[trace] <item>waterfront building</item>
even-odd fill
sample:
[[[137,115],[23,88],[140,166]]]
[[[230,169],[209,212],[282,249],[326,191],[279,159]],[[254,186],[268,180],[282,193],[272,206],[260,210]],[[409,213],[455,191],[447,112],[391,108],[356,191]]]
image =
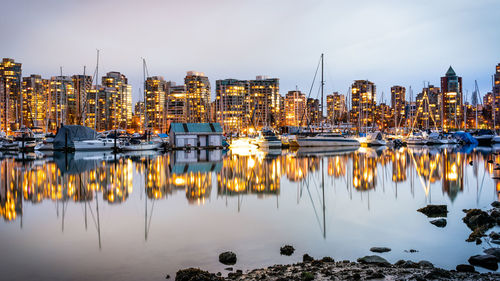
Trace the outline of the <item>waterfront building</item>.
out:
[[[86,126],[94,129],[97,131],[106,131],[115,129],[119,129],[116,126],[118,120],[115,109],[116,101],[116,89],[111,87],[106,87],[98,85],[97,87],[94,87],[87,92],[87,109],[85,123]]]
[[[75,100],[73,105],[70,105],[69,114],[70,115],[68,118],[69,124],[83,125],[85,118],[87,97],[87,93],[92,87],[92,77],[87,75],[73,75],[72,78],[74,88],[75,96]]]
[[[222,137],[223,131],[221,125],[218,123],[172,123],[169,130],[169,138],[170,144],[173,148],[194,147],[222,147]]]
[[[73,85],[73,81],[71,77],[67,76],[55,76],[50,79],[48,102],[48,120],[47,126],[48,130],[54,132],[63,125],[69,124],[68,120],[76,118],[74,117],[76,116],[68,114],[69,109],[69,105],[74,106],[76,99]],[[70,113],[74,115],[75,111],[74,108],[71,108]]]
[[[298,127],[307,125],[306,112],[307,114],[307,100],[306,95],[297,90],[295,91],[289,91],[285,96],[285,107],[284,111],[285,113],[285,117],[284,126],[291,126]]]
[[[132,124],[131,128],[136,132],[141,132],[141,134],[143,130],[144,118],[145,107],[143,101],[139,101],[135,103],[133,115],[132,120]]]
[[[145,108],[146,110],[146,118],[145,122],[147,123],[148,130],[152,130],[156,132],[160,132],[165,133],[167,128],[165,117],[165,104],[167,89],[167,84],[163,77],[159,76],[154,76],[152,77],[148,77],[145,82],[146,96]]]
[[[374,121],[374,112],[376,104],[376,87],[374,83],[367,80],[355,80],[351,88],[352,95],[351,106],[351,122],[356,125],[358,129],[369,126],[372,126]]]
[[[275,127],[279,125],[280,117],[280,113],[279,82],[279,78],[271,78],[264,76],[257,76],[255,80],[249,80],[249,102],[251,122],[257,129],[261,129],[263,127]]]
[[[249,122],[250,117],[249,114],[250,113],[248,103],[249,85],[248,81],[232,79],[216,80],[216,121],[222,125],[224,132],[228,133],[233,133],[245,131],[250,127],[254,127],[254,125]]]
[[[399,127],[405,124],[405,121],[403,117],[405,116],[406,94],[406,87],[396,85],[391,87],[391,105],[392,109],[394,112],[394,119],[395,127]]]
[[[394,120],[392,111],[390,106],[384,103],[381,103],[374,108],[376,108],[375,113],[375,122],[377,125],[379,130],[384,131],[384,130],[394,126]]]
[[[319,126],[322,118],[319,117],[321,116],[320,109],[320,102],[318,99],[308,98],[307,101],[306,109],[307,115],[307,120],[310,125]]]
[[[22,73],[22,64],[14,62],[14,59],[4,58],[0,64],[0,131],[3,131],[8,134],[15,130],[19,129],[19,124],[23,123],[21,114],[22,108],[21,81]]]
[[[491,117],[495,118],[495,129],[499,128],[500,126],[500,74],[500,63],[496,65],[496,70],[494,75],[493,76],[493,80],[492,97],[493,101],[492,102],[492,106],[494,109],[493,116]]]
[[[188,71],[186,76],[184,80],[186,88],[186,122],[199,123],[207,122],[209,118],[210,114],[209,109],[211,89],[210,83],[208,77],[207,78],[203,72]]]
[[[187,119],[186,112],[187,111],[186,106],[187,106],[186,99],[186,85],[176,85],[176,82],[168,81],[167,84],[167,90],[165,110],[166,110],[166,116],[167,128],[172,123],[185,123]]]
[[[131,85],[128,85],[128,80],[125,75],[124,75],[119,72],[109,72],[104,76],[102,78],[102,86],[108,88],[108,90],[113,92],[110,106],[112,107],[111,112],[113,113],[114,117],[113,116],[114,123],[113,127],[116,129],[127,129],[131,125],[132,113],[132,89]]]
[[[442,104],[441,108],[442,112],[442,125],[443,129],[457,128],[461,128],[463,123],[462,107],[463,103],[462,92],[462,77],[457,76],[455,72],[451,66],[450,66],[444,77],[441,77],[441,86],[442,94],[441,96]]]
[[[326,96],[327,106],[327,123],[334,124],[339,124],[347,121],[347,109],[345,95],[335,92],[332,94]]]
[[[28,77],[23,77],[22,82],[23,108],[22,115],[23,113],[24,126],[46,128],[47,122],[47,109],[49,93],[49,87],[50,83],[49,80],[43,79],[38,75],[33,74]]]
[[[429,85],[423,88],[421,93],[418,94],[416,98],[416,111],[415,122],[414,127],[425,129],[432,129],[441,126],[441,111],[439,110],[441,103],[441,93],[440,88],[433,85]]]

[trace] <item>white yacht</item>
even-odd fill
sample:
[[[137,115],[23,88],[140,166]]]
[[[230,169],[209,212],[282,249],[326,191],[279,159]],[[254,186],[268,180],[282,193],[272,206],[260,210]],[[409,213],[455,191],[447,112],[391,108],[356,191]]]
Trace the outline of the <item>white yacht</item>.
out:
[[[324,147],[345,146],[360,146],[360,142],[357,140],[352,138],[346,137],[340,134],[330,133],[319,133],[318,135],[312,136],[297,137],[296,141],[300,147]]]
[[[280,148],[282,147],[282,143],[281,141],[272,130],[262,130],[259,134],[258,138],[255,140],[255,144],[261,148],[267,148],[265,149],[272,148]]]
[[[155,150],[159,149],[163,146],[161,142],[147,141],[143,141],[136,139],[131,139],[131,140],[120,145],[119,148],[123,151],[136,151]]]
[[[34,135],[32,131],[28,128],[22,128],[19,130],[14,132],[14,141],[17,145],[18,149],[24,151],[30,150],[34,150],[35,147],[37,143],[37,141],[34,137]]]
[[[382,134],[380,131],[377,131],[373,133],[367,135],[366,140],[365,138],[364,143],[369,146],[385,146],[387,143]]]
[[[420,132],[416,133],[413,133],[405,139],[406,143],[409,145],[425,145],[429,144],[429,140],[427,134],[424,132]]]
[[[481,129],[472,134],[472,135],[478,142],[479,145],[489,145],[492,143],[495,136],[494,132],[492,130],[486,129]]]
[[[86,151],[107,150],[112,150],[115,146],[115,139],[107,138],[100,138],[91,140],[74,141],[74,145],[75,151]],[[117,143],[118,147],[119,143]]]

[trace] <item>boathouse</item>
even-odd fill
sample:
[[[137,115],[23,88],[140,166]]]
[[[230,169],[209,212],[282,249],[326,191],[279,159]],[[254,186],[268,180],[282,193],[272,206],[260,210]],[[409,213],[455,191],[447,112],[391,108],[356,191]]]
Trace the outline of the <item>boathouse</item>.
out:
[[[221,125],[218,123],[172,123],[169,132],[169,140],[173,149],[192,148],[215,148],[222,147],[223,131]]]

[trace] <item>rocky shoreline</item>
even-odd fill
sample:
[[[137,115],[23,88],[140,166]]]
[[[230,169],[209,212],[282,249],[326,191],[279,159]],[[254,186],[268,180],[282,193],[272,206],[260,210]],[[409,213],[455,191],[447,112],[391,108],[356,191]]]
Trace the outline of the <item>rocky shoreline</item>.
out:
[[[259,280],[284,281],[333,280],[463,280],[500,280],[500,272],[478,273],[473,266],[477,266],[497,271],[500,260],[500,248],[494,248],[484,249],[485,254],[469,257],[469,264],[460,264],[456,266],[456,270],[448,270],[437,268],[431,263],[427,261],[414,262],[407,260],[401,260],[393,264],[378,255],[371,255],[360,258],[355,262],[346,260],[342,261],[335,261],[330,257],[325,257],[321,259],[314,259],[307,254],[303,255],[303,262],[286,265],[276,265],[264,268],[256,269],[245,272],[239,270],[229,273],[227,277],[223,277],[221,272],[213,273],[194,268],[183,269],[178,271],[175,278],[176,281],[236,281]],[[482,244],[483,240],[488,244],[500,244],[500,234],[493,231],[487,233],[491,228],[500,225],[500,202],[494,202],[490,205],[494,208],[486,211],[477,209],[463,210],[466,215],[462,221],[473,231],[466,241]],[[439,227],[446,227],[447,205],[429,205],[417,210],[430,218],[441,218],[429,222]],[[233,265],[237,262],[236,254],[232,252],[226,252],[219,255],[219,262],[228,265]],[[286,245],[280,248],[280,255],[292,255],[295,249],[290,245]],[[370,251],[380,253],[391,251],[388,247],[372,247]]]
[[[289,265],[276,265],[265,268],[255,269],[244,273],[240,270],[233,273],[229,273],[227,277],[222,277],[220,272],[216,274],[193,268],[178,271],[175,280],[180,281],[240,281],[257,280],[288,281],[295,280],[299,281],[316,280],[431,280],[500,280],[500,273],[494,272],[485,273],[471,272],[462,272],[475,269],[466,265],[457,268],[462,271],[435,268],[430,262],[422,261],[417,263],[410,261],[405,261],[401,260],[394,264],[390,264],[382,258],[377,256],[370,256],[374,261],[363,261],[367,257],[359,259],[359,262],[343,261],[335,261],[328,257],[318,260],[311,260]]]

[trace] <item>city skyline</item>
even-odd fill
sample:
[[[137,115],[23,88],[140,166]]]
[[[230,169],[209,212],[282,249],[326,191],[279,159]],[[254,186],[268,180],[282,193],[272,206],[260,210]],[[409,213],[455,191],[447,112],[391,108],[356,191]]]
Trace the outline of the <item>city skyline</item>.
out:
[[[491,90],[491,70],[500,59],[497,46],[500,40],[495,27],[495,13],[500,4],[494,1],[457,2],[443,1],[436,3],[429,1],[417,4],[388,1],[373,3],[368,2],[352,4],[329,1],[296,2],[268,1],[249,2],[217,1],[211,3],[188,1],[184,3],[151,1],[141,4],[128,1],[63,1],[7,1],[2,5],[10,12],[0,19],[2,37],[9,38],[0,47],[1,57],[10,57],[23,63],[23,76],[38,74],[45,78],[55,76],[63,66],[63,75],[83,74],[83,65],[87,65],[87,73],[92,73],[95,67],[95,49],[101,49],[100,73],[119,71],[128,77],[132,86],[134,104],[142,95],[142,68],[141,57],[146,58],[150,76],[163,76],[167,81],[182,82],[187,70],[204,72],[214,86],[216,80],[231,78],[241,80],[251,79],[259,75],[280,78],[281,95],[296,88],[307,94],[320,53],[325,53],[325,93],[339,92],[344,95],[354,80],[367,79],[377,84],[377,102],[381,102],[383,91],[385,100],[389,100],[391,86],[396,85],[421,89],[425,81],[439,86],[439,79],[450,65],[463,79],[464,94],[468,91],[468,102],[474,87],[474,80],[478,81],[482,96]],[[215,89],[211,88],[211,99],[215,97]],[[15,23],[16,28],[7,28]]]

